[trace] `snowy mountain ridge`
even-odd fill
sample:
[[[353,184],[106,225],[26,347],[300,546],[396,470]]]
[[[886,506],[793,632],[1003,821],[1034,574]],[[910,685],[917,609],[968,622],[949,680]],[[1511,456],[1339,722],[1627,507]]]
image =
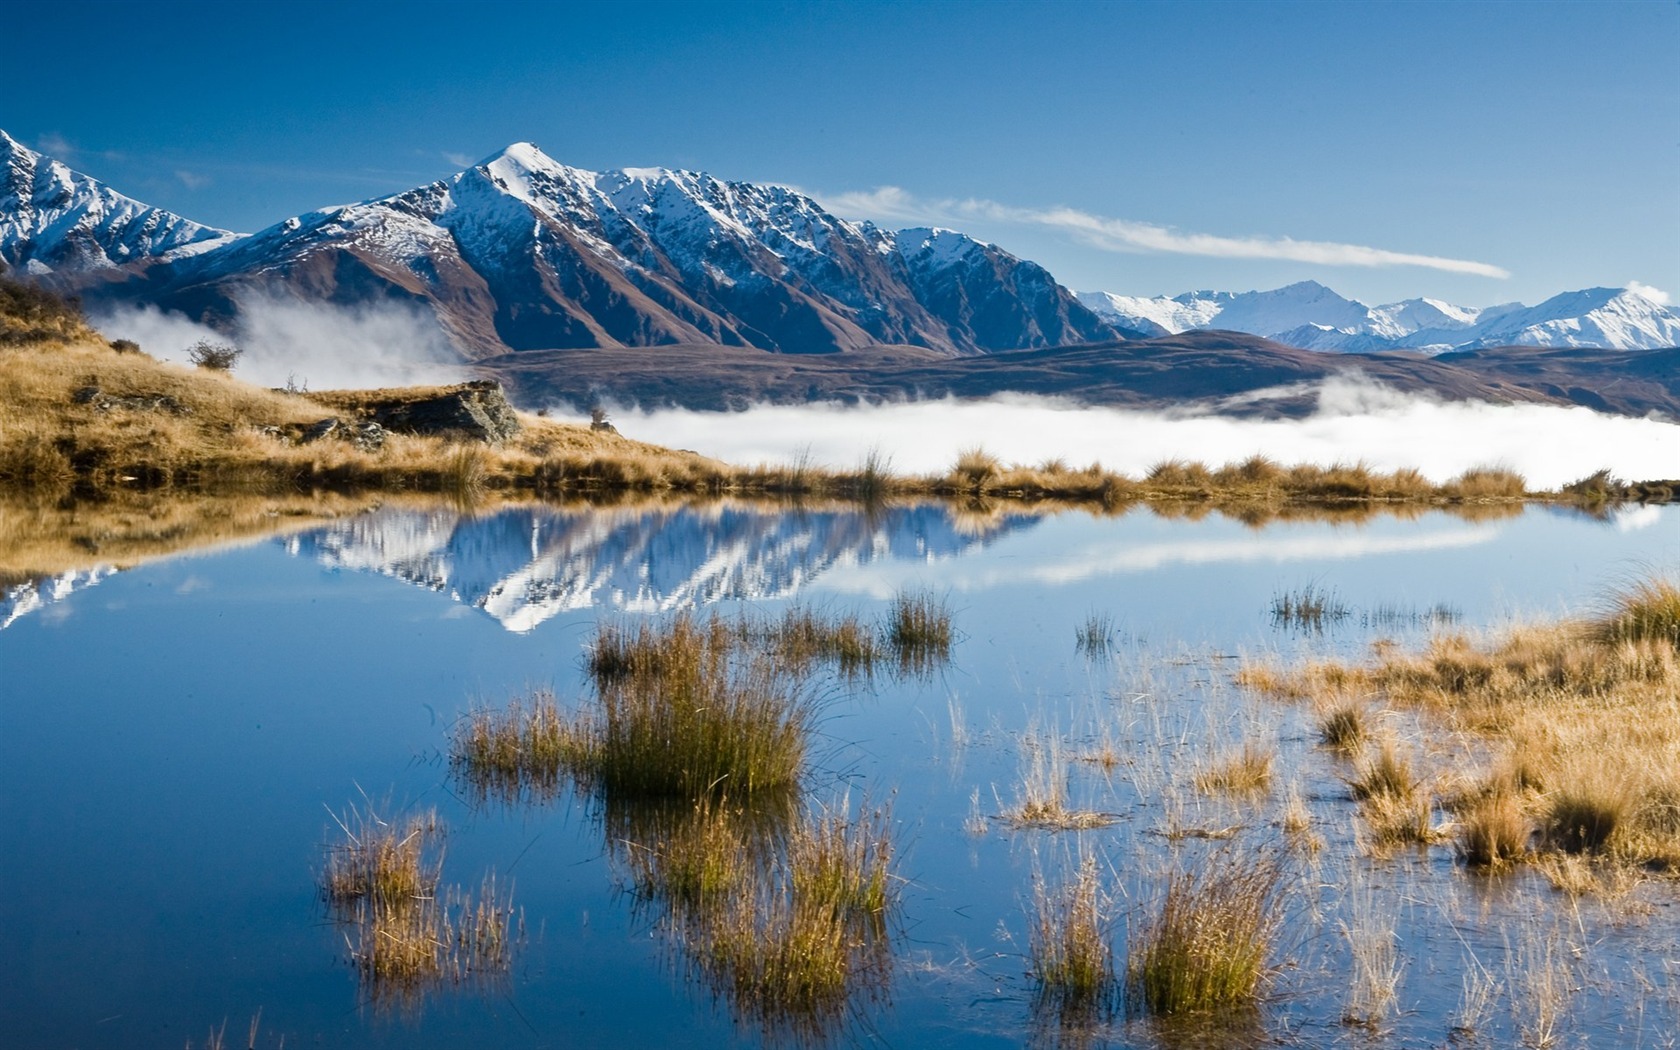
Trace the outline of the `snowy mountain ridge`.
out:
[[[0,262],[38,276],[62,270],[85,271],[109,268],[140,260],[181,258],[211,250],[238,238],[237,234],[202,225],[122,195],[52,159],[23,146],[0,129]]]
[[[1512,303],[1480,308],[1458,306],[1434,299],[1418,298],[1374,307],[1343,297],[1318,282],[1306,281],[1273,290],[1239,293],[1200,291],[1169,297],[1128,297],[1105,292],[1079,292],[1079,300],[1112,323],[1165,335],[1196,329],[1223,329],[1249,333],[1305,349],[1352,352],[1406,349],[1434,353],[1507,345],[1553,347],[1598,347],[1622,350],[1653,349],[1680,345],[1680,314],[1644,287],[1587,289],[1559,294],[1533,307]]]
[[[522,141],[448,178],[383,198],[297,215],[244,238],[192,225],[154,209],[154,224],[169,225],[170,236],[135,245],[96,223],[81,239],[92,246],[48,268],[57,288],[84,294],[93,304],[148,303],[231,329],[253,294],[353,306],[382,301],[409,303],[432,313],[466,361],[526,350],[709,344],[791,353],[826,353],[880,345],[912,345],[949,357],[1108,340],[1124,335],[1094,315],[1038,265],[953,231],[915,229],[902,234],[833,216],[811,198],[784,186],[723,181],[703,173],[649,167],[596,172],[566,166]],[[45,162],[68,188],[65,206],[96,214],[116,194],[54,162]],[[0,230],[0,256],[18,257],[27,238],[15,217],[12,235]]]

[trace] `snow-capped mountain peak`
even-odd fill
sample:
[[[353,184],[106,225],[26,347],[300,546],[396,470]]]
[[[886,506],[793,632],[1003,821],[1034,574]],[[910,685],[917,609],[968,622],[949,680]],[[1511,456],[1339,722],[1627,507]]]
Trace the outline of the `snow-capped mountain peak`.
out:
[[[1574,346],[1632,350],[1680,345],[1680,314],[1668,307],[1662,294],[1637,283],[1625,289],[1594,288],[1561,294],[1531,308],[1517,302],[1480,308],[1460,306],[1426,297],[1372,307],[1343,297],[1318,282],[1306,281],[1272,290],[1237,293],[1201,291],[1171,297],[1137,298],[1102,292],[1079,292],[1080,301],[1113,324],[1138,328],[1153,324],[1165,334],[1209,327],[1246,332],[1307,349],[1353,351],[1412,349],[1434,353],[1499,345]]]
[[[228,231],[207,227],[117,193],[92,178],[32,150],[0,130],[0,259],[26,272],[38,274],[100,270],[142,260],[179,258],[213,249],[237,238]]]
[[[138,280],[85,285],[96,303],[140,296],[148,303],[236,324],[245,296],[252,290],[344,304],[393,299],[429,309],[467,360],[525,350],[708,344],[800,353],[843,351],[881,344],[912,344],[952,356],[1115,339],[1120,334],[1082,306],[1041,267],[953,231],[917,232],[904,242],[872,224],[838,218],[808,196],[785,186],[726,181],[705,173],[658,167],[595,172],[561,164],[530,142],[518,142],[449,177],[387,197],[296,216],[214,250]]]

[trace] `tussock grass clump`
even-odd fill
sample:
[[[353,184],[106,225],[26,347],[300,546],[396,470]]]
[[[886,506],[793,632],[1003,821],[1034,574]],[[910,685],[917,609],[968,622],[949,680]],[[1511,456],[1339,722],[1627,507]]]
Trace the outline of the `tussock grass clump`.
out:
[[[989,484],[998,478],[1002,471],[1002,464],[995,456],[976,446],[961,451],[951,473],[951,480],[957,486],[969,489],[977,493],[985,491]]]
[[[1517,796],[1504,785],[1496,785],[1467,801],[1459,810],[1455,843],[1458,854],[1471,867],[1492,870],[1502,869],[1522,859],[1528,851],[1532,828]]]
[[[1500,467],[1479,467],[1470,469],[1442,486],[1442,492],[1449,499],[1464,501],[1493,499],[1498,500],[1519,499],[1527,493],[1526,479],[1519,473]]]
[[[896,595],[889,610],[884,634],[902,669],[919,672],[927,671],[948,659],[953,640],[952,615],[945,601],[929,592],[903,591]]]
[[[888,918],[897,905],[898,878],[892,873],[891,813],[885,808],[865,809],[855,818],[846,804],[819,812],[792,828],[782,855],[768,868],[723,896],[717,907],[698,913],[686,933],[702,976],[741,1010],[774,1029],[790,1029],[798,1036],[817,1038],[832,1030],[862,998],[884,995],[891,969]]]
[[[536,690],[528,698],[512,700],[505,709],[474,708],[456,725],[450,745],[450,764],[460,780],[480,802],[490,798],[510,804],[552,799],[560,792],[565,771],[578,767],[590,743],[580,734],[578,724],[562,715],[552,690]]]
[[[1410,760],[1401,754],[1395,742],[1389,738],[1379,745],[1374,755],[1367,755],[1358,762],[1354,776],[1348,783],[1355,799],[1363,801],[1374,798],[1407,798],[1418,792],[1418,782],[1414,777]]]
[[[1323,745],[1338,751],[1350,753],[1356,751],[1368,738],[1369,732],[1366,726],[1366,707],[1357,701],[1342,701],[1322,710],[1318,718],[1320,740]]]
[[[719,617],[703,622],[685,612],[661,624],[643,623],[634,634],[604,626],[594,645],[590,666],[596,682],[595,704],[570,728],[577,775],[600,791],[621,798],[695,798],[722,792],[744,800],[759,792],[787,789],[800,777],[814,708],[798,677],[761,655],[737,652],[737,632]]]
[[[1223,852],[1192,868],[1176,867],[1168,874],[1158,898],[1133,926],[1128,942],[1126,1000],[1132,1011],[1157,1015],[1173,1015],[1253,1005],[1258,999],[1272,945],[1283,918],[1283,868],[1275,855]]]
[[[1086,855],[1073,876],[1052,889],[1041,876],[1034,881],[1034,909],[1030,919],[1028,948],[1038,1007],[1054,1009],[1063,1026],[1103,1018],[1113,1009],[1120,988],[1111,945],[1112,895],[1104,888],[1095,856]]]
[[[1384,848],[1410,843],[1428,843],[1435,840],[1436,832],[1432,824],[1433,806],[1430,796],[1414,776],[1410,760],[1401,754],[1394,740],[1382,741],[1373,754],[1367,754],[1358,761],[1353,778],[1347,781],[1354,798],[1360,801],[1360,811],[1372,845]]]
[[[761,619],[744,618],[738,625],[744,644],[764,646],[771,657],[803,669],[819,662],[832,663],[847,679],[870,675],[882,654],[882,644],[875,629],[854,612],[826,616],[813,609],[795,605],[785,610],[780,617]]]
[[[345,838],[329,848],[320,886],[333,920],[347,928],[345,938],[352,962],[372,1003],[380,1009],[416,1007],[428,992],[440,987],[494,979],[507,973],[515,946],[523,936],[523,922],[511,903],[511,894],[499,887],[493,873],[487,874],[477,894],[441,884],[443,828],[434,811],[418,812],[399,824],[384,820],[371,805],[333,817]]]
[[[366,901],[387,908],[435,897],[441,870],[441,854],[436,847],[444,829],[434,809],[417,813],[398,824],[383,819],[371,805],[359,810],[353,806],[333,818],[345,839],[329,850],[321,886],[328,903],[340,910]]]
[[[1271,785],[1275,750],[1249,741],[1239,749],[1222,756],[1212,765],[1194,776],[1196,789],[1209,794],[1221,792],[1242,795],[1253,795],[1265,792]]]
[[[1680,583],[1669,577],[1635,581],[1613,593],[1606,603],[1607,607],[1595,623],[1599,637],[1608,642],[1659,642],[1680,648]]]
[[[1582,777],[1548,792],[1542,800],[1542,817],[1546,841],[1566,853],[1598,852],[1608,848],[1618,831],[1631,825],[1638,799],[1621,784],[1609,777]]]

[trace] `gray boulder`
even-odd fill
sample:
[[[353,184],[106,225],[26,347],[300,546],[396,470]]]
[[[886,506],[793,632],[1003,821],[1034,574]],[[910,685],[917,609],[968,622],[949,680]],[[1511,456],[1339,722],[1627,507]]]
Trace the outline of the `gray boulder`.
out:
[[[491,443],[500,443],[517,435],[522,428],[499,383],[493,380],[481,380],[459,385],[440,395],[416,400],[396,401],[368,406],[371,419],[387,429],[404,433],[428,435],[461,435]]]

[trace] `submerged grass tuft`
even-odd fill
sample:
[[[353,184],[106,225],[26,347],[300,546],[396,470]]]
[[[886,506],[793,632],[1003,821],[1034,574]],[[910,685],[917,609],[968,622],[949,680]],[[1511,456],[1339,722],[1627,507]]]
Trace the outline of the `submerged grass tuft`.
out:
[[[1132,1011],[1157,1015],[1174,1015],[1252,1005],[1257,1002],[1274,939],[1282,922],[1282,866],[1271,854],[1248,855],[1224,852],[1193,868],[1176,867],[1169,873],[1157,899],[1135,923],[1128,944],[1125,997]]]
[[[1111,944],[1111,895],[1104,889],[1095,856],[1086,855],[1075,874],[1055,888],[1048,886],[1042,876],[1034,880],[1034,907],[1029,928],[1029,954],[1039,1007],[1054,1009],[1063,1027],[1101,1019],[1113,1009],[1119,986]]]
[[[380,818],[371,806],[333,817],[345,838],[329,849],[320,887],[334,921],[346,928],[345,945],[370,1002],[378,1008],[416,1008],[428,993],[440,987],[495,979],[507,973],[515,946],[523,935],[523,923],[511,903],[511,894],[499,887],[493,873],[486,876],[476,895],[441,883],[442,851],[436,844],[444,831],[434,811],[418,813],[398,825]]]
[[[450,746],[451,767],[478,800],[495,799],[509,804],[542,801],[555,797],[562,788],[564,771],[577,767],[590,745],[575,723],[562,715],[552,690],[536,690],[524,699],[513,699],[505,709],[474,708],[457,724]]]
[[[1220,792],[1241,795],[1255,795],[1267,791],[1271,785],[1275,751],[1250,741],[1237,750],[1225,755],[1195,775],[1194,784],[1198,790],[1210,794]]]
[[[1326,628],[1347,619],[1352,611],[1333,591],[1324,589],[1316,584],[1307,584],[1298,590],[1281,592],[1273,597],[1270,610],[1273,627],[1321,632]]]
[[[1115,626],[1112,616],[1105,612],[1092,611],[1075,630],[1076,650],[1081,654],[1092,657],[1102,657],[1108,655],[1113,645],[1115,634]]]
[[[951,611],[945,602],[930,592],[903,591],[896,595],[889,610],[884,635],[901,668],[907,671],[923,673],[948,660],[953,638]]]
[[[575,773],[601,791],[619,797],[677,797],[690,799],[723,792],[744,800],[757,792],[785,789],[799,779],[814,708],[798,677],[761,655],[737,652],[735,631],[719,617],[703,622],[685,612],[662,624],[643,623],[633,634],[605,626],[597,639],[591,665],[596,684],[595,702],[571,727]]]

